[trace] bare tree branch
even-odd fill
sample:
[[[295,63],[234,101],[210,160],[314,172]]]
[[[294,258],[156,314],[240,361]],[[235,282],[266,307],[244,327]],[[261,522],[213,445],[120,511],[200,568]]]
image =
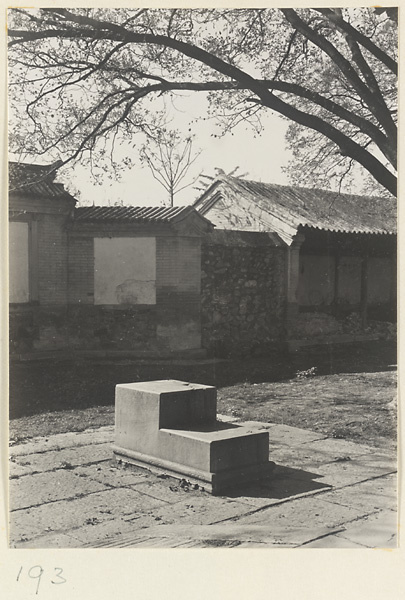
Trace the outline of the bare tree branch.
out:
[[[265,9],[254,10],[236,44],[221,48],[219,44],[203,47],[192,42],[192,19],[187,10],[183,21],[181,8],[165,12],[166,28],[161,24],[155,28],[155,20],[142,20],[149,11],[141,9],[122,23],[94,18],[91,8],[85,11],[52,8],[42,9],[45,19],[31,20],[28,28],[9,28],[10,49],[26,46],[34,54],[37,43],[57,39],[63,52],[64,41],[78,44],[88,58],[101,52],[96,61],[79,59],[76,65],[69,59],[64,66],[62,56],[53,61],[50,53],[32,61],[34,68],[61,69],[59,85],[47,86],[53,75],[43,81],[45,85],[35,99],[28,100],[28,110],[36,121],[35,127],[41,127],[31,108],[51,96],[55,99],[67,86],[80,85],[97,74],[100,91],[111,74],[113,91],[101,96],[100,102],[79,116],[76,123],[68,126],[54,143],[59,143],[74,135],[84,135],[84,145],[88,147],[96,135],[101,135],[119,123],[133,123],[132,107],[142,98],[171,91],[247,91],[253,95],[247,99],[259,107],[268,108],[304,127],[314,130],[335,144],[342,155],[360,164],[382,185],[392,193],[396,194],[396,178],[384,162],[377,158],[357,132],[364,134],[383,154],[392,165],[396,166],[396,125],[393,119],[393,86],[380,84],[371,65],[366,60],[360,48],[364,48],[390,72],[394,72],[391,58],[371,40],[343,19],[339,11],[316,9],[326,20],[323,24],[308,10],[301,13],[307,15],[306,22],[292,9],[279,9],[293,29],[286,50],[280,53],[274,79],[267,80],[252,76],[245,68],[238,67],[235,60],[244,48],[251,49],[257,29],[265,26]],[[300,77],[297,81],[277,81],[282,70],[288,78],[291,66],[295,66],[300,55],[309,61],[309,54],[298,47],[298,42],[306,44],[307,52],[313,52],[312,45],[329,58],[339,77],[331,81],[331,89],[324,91],[304,86]],[[182,61],[190,59],[200,68],[204,81],[168,81],[164,70],[159,68],[164,64],[174,66],[173,50]],[[338,34],[345,39],[351,51],[351,62],[328,38],[334,40]],[[255,112],[233,104],[234,124]],[[220,13],[232,27],[234,10],[227,10]],[[118,51],[127,47],[135,54],[124,52],[125,60],[120,64]],[[143,62],[130,60],[146,51],[148,59]],[[206,74],[212,71],[218,75],[218,81],[207,81]],[[214,21],[216,13],[214,9],[207,19]],[[342,103],[337,101],[342,90]],[[239,64],[246,65],[242,57]],[[155,83],[145,85],[148,80]]]
[[[182,186],[181,185],[188,173],[191,166],[202,152],[200,150],[192,155],[192,148],[193,144],[191,136],[183,140],[178,132],[170,131],[161,133],[155,140],[150,142],[142,148],[141,157],[150,169],[153,176],[164,188],[169,194],[170,205],[173,206],[176,193],[192,185],[197,180],[198,176],[192,181]]]

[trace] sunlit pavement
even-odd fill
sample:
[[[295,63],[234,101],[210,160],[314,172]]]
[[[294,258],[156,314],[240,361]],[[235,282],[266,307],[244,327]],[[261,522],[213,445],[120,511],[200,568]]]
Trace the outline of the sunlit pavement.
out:
[[[332,439],[315,432],[277,424],[248,422],[238,424],[268,429],[270,440],[269,458],[277,464],[272,477],[257,484],[234,490],[225,496],[212,496],[200,488],[169,477],[155,475],[144,469],[118,467],[112,458],[113,427],[34,439],[10,448],[10,546],[16,548],[143,547],[201,547],[397,548],[397,457],[393,452],[341,440]]]

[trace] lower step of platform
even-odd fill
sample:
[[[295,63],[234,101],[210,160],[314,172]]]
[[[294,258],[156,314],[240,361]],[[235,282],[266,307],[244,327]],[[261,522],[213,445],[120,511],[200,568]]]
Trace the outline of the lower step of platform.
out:
[[[165,474],[181,480],[185,478],[192,484],[196,484],[205,490],[215,495],[220,495],[232,489],[241,487],[259,480],[269,477],[274,469],[275,463],[268,461],[258,464],[253,464],[221,471],[216,473],[197,469],[188,466],[123,448],[114,445],[112,448],[116,460],[127,465],[131,465],[143,468],[158,474]]]

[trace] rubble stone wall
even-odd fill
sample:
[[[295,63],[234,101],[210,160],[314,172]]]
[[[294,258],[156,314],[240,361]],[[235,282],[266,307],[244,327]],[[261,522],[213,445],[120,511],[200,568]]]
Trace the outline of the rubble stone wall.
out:
[[[202,345],[211,355],[222,356],[246,354],[257,354],[278,349],[285,340],[285,313],[286,301],[285,278],[285,246],[274,234],[217,230],[205,238],[202,247],[202,270],[201,291],[202,321]]]

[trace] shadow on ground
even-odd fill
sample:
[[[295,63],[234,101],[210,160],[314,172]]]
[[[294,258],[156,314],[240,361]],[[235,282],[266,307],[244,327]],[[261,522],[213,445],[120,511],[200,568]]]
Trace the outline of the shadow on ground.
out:
[[[271,476],[257,484],[250,485],[239,488],[228,493],[227,496],[231,498],[257,498],[273,500],[277,501],[297,496],[309,494],[318,491],[331,489],[330,485],[315,480],[323,477],[322,475],[298,469],[282,466],[277,463]]]

